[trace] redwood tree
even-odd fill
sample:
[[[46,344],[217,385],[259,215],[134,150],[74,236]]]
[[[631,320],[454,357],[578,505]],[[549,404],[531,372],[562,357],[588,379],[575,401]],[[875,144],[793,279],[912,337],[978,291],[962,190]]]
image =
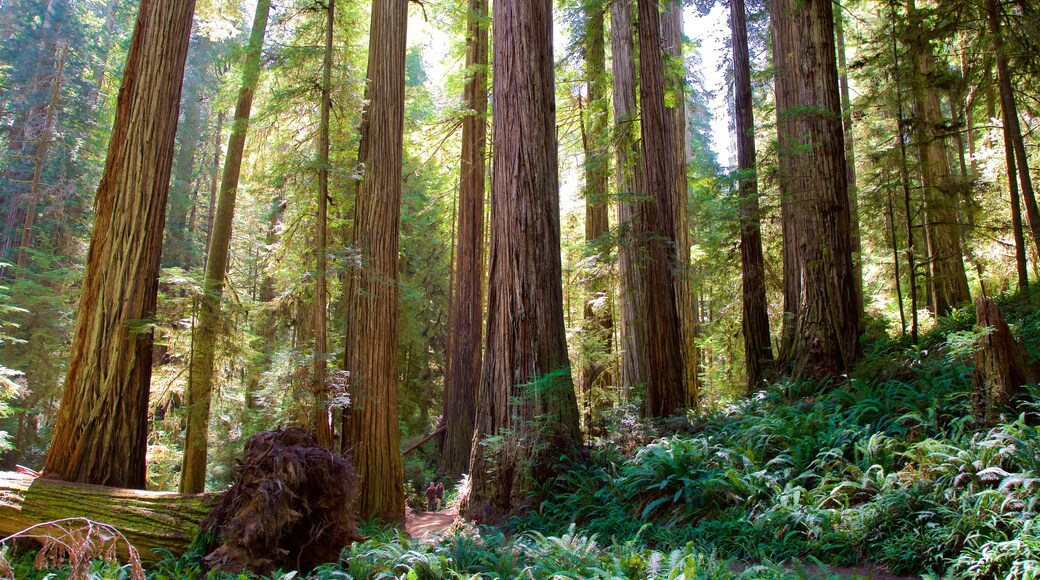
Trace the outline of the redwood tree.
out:
[[[790,314],[788,357],[795,375],[816,376],[837,375],[848,370],[859,351],[854,276],[851,249],[851,229],[834,34],[832,3],[827,0],[770,0],[772,21],[780,167],[780,187],[784,202],[783,214],[785,246],[792,256],[785,256],[785,274],[785,286],[799,290],[785,296]]]
[[[229,252],[237,193],[253,100],[261,70],[261,54],[272,0],[258,0],[243,71],[215,214],[207,257],[203,294],[194,335],[187,398],[187,417],[180,486],[181,493],[201,493],[205,488],[208,447],[208,427],[215,368],[215,352],[222,319],[222,299],[229,259]]]
[[[644,413],[652,417],[672,415],[685,404],[685,393],[680,320],[672,268],[677,264],[675,204],[676,178],[676,150],[665,103],[665,77],[661,30],[661,15],[658,0],[638,0],[639,77],[644,197],[635,203],[635,215],[631,225],[636,244],[642,249],[642,262],[637,267],[644,279],[645,289],[637,309],[647,327],[644,346],[648,363],[647,371],[642,383],[645,387]]]
[[[362,129],[360,157],[363,173],[355,207],[354,238],[361,264],[351,283],[347,335],[347,369],[350,373],[351,410],[344,413],[343,448],[351,451],[361,482],[359,512],[362,517],[398,521],[404,518],[404,482],[399,440],[397,383],[398,299],[398,258],[402,187],[406,37],[408,0],[374,0],[372,9],[368,68],[368,104]]]
[[[484,253],[484,232],[485,166],[487,131],[488,0],[470,0],[467,27],[465,104],[468,109],[463,120],[461,169],[457,228],[458,248],[455,264],[455,292],[452,305],[452,356],[444,391],[444,413],[445,433],[442,448],[441,469],[458,475],[467,469],[470,457],[477,392],[481,374],[481,346],[483,315]]]
[[[935,57],[931,43],[931,31],[924,17],[926,13],[916,9],[911,1],[908,10],[912,36],[910,53],[914,67],[913,89],[914,111],[914,135],[919,150],[925,202],[925,230],[930,259],[931,291],[936,314],[945,315],[958,306],[967,303],[971,298],[964,266],[958,211],[959,194],[955,180],[950,174],[946,142],[946,129],[942,114],[939,88],[935,84]]]
[[[638,114],[632,0],[615,0],[611,5],[611,20],[614,126],[616,154],[616,180],[618,191],[618,222],[619,239],[618,260],[620,279],[619,304],[621,355],[620,384],[629,388],[642,384],[648,371],[646,322],[637,310],[645,294],[644,279],[641,273],[642,256],[636,233],[636,192],[643,190],[640,152],[637,146]]]
[[[488,330],[471,464],[471,493],[467,512],[470,517],[493,521],[532,498],[532,481],[549,476],[553,461],[579,444],[578,411],[569,369],[563,314],[559,184],[555,116],[551,0],[499,0],[494,7],[494,161],[493,165]]]
[[[585,23],[582,46],[584,54],[587,97],[586,118],[583,122],[584,167],[585,185],[585,243],[594,257],[590,262],[591,271],[587,278],[587,296],[584,308],[583,334],[588,348],[587,361],[581,373],[583,413],[586,429],[591,427],[596,389],[613,383],[608,359],[612,351],[613,327],[612,302],[609,298],[609,287],[605,270],[607,253],[604,237],[609,232],[608,205],[607,197],[610,166],[607,125],[609,118],[606,90],[605,7],[603,0],[586,0],[584,7]]]
[[[742,271],[742,321],[748,394],[760,386],[767,368],[773,361],[765,284],[765,274],[757,181],[754,121],[746,15],[744,0],[730,0],[734,77],[734,110],[735,116],[739,190],[740,244]]]
[[[145,487],[148,403],[153,341],[149,320],[154,318],[162,237],[183,76],[195,2],[191,0],[142,0],[127,58],[106,165],[95,200],[96,213],[62,399],[44,472],[47,476],[64,480],[131,488]]]
[[[665,57],[665,91],[672,97],[665,109],[666,121],[670,127],[670,137],[673,150],[672,169],[674,173],[673,189],[670,200],[674,226],[671,241],[676,248],[672,272],[677,312],[679,319],[684,376],[683,406],[696,410],[699,405],[700,378],[698,373],[700,354],[696,345],[699,308],[692,298],[690,262],[690,242],[688,212],[687,139],[685,62],[683,52],[683,24],[681,0],[664,0],[661,15],[661,34]]]

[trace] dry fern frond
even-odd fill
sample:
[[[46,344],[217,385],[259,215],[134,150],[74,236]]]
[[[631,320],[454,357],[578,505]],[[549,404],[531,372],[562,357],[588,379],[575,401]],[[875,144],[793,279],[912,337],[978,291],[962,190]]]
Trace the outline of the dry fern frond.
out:
[[[14,572],[6,556],[12,541],[20,539],[35,540],[42,545],[33,565],[39,570],[57,567],[67,563],[70,568],[69,580],[88,580],[93,560],[101,560],[111,563],[117,562],[118,547],[125,546],[129,555],[130,573],[131,580],[145,580],[145,574],[138,551],[129,542],[122,533],[112,526],[83,518],[69,518],[35,525],[0,540],[0,580],[15,580]]]

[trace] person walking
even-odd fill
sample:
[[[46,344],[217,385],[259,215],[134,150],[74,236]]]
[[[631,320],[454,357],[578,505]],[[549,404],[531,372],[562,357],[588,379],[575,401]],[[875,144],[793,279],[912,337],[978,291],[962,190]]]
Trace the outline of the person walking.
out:
[[[442,509],[442,504],[445,490],[443,484],[440,480],[437,480],[436,489],[436,510],[439,511]]]
[[[428,511],[435,511],[435,507],[438,502],[437,493],[437,488],[434,481],[431,481],[425,491],[425,495],[427,500],[427,505]]]

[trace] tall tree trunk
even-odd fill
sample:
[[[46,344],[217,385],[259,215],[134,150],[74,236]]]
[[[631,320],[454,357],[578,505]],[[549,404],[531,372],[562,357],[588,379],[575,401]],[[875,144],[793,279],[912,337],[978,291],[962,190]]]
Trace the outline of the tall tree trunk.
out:
[[[620,317],[621,368],[620,381],[624,388],[631,389],[645,383],[649,367],[646,349],[648,330],[645,321],[638,311],[638,306],[645,301],[645,283],[641,271],[643,258],[636,234],[636,194],[643,190],[642,164],[638,147],[637,121],[638,117],[633,17],[632,0],[616,0],[611,4],[613,92],[616,152],[616,179],[619,196],[618,218],[619,228]]]
[[[244,64],[242,81],[239,91],[217,204],[208,254],[203,295],[194,339],[187,399],[187,416],[180,486],[181,493],[199,493],[205,490],[208,449],[208,427],[215,370],[215,356],[217,340],[222,324],[222,299],[229,259],[229,252],[237,193],[253,100],[260,76],[262,50],[272,0],[258,0]]]
[[[774,61],[777,65],[776,82],[781,194],[787,201],[784,233],[795,237],[784,241],[796,249],[797,270],[784,273],[798,276],[800,291],[792,328],[790,360],[795,376],[836,376],[848,370],[859,353],[854,276],[851,249],[851,228],[837,66],[835,52],[832,4],[825,0],[771,0]]]
[[[479,393],[471,465],[471,494],[466,514],[481,521],[498,520],[510,510],[532,500],[532,481],[543,481],[554,472],[554,461],[575,449],[580,441],[577,405],[570,373],[563,315],[560,215],[554,88],[551,0],[499,0],[493,12],[494,50],[494,161],[492,185],[491,249],[487,344]]]
[[[640,94],[643,173],[646,199],[636,202],[633,228],[637,243],[645,254],[639,273],[645,277],[646,291],[637,310],[649,329],[645,346],[649,366],[645,382],[646,396],[644,412],[651,417],[670,416],[684,406],[686,397],[683,376],[682,336],[672,268],[677,263],[675,205],[674,199],[676,188],[675,147],[665,105],[665,79],[661,32],[661,14],[657,0],[638,0],[638,33],[640,72]]]
[[[660,15],[662,40],[665,54],[665,91],[673,96],[672,105],[665,108],[666,120],[671,129],[670,134],[673,152],[674,179],[671,197],[671,210],[674,222],[673,240],[676,251],[672,270],[675,299],[680,330],[681,352],[683,363],[683,406],[695,410],[699,408],[699,355],[696,344],[698,325],[695,317],[696,309],[692,304],[690,290],[691,273],[690,264],[690,242],[688,213],[687,136],[685,81],[685,63],[682,49],[683,33],[682,2],[678,0],[663,0],[664,5]]]
[[[608,252],[604,237],[609,232],[608,197],[610,162],[608,134],[609,107],[606,88],[605,5],[601,0],[590,0],[585,6],[584,54],[588,104],[583,143],[585,159],[585,242],[595,259],[590,261],[591,273],[587,278],[583,330],[591,352],[586,353],[587,361],[581,373],[585,427],[591,430],[595,405],[595,391],[613,383],[609,361],[612,351],[613,320],[608,279],[606,272]]]
[[[209,256],[209,249],[211,245],[217,206],[217,199],[221,181],[221,166],[223,125],[225,117],[225,111],[218,111],[214,136],[214,152],[211,173],[209,204],[207,219],[205,254],[203,264],[204,270],[208,268]]]
[[[56,56],[57,62],[52,85],[52,92],[47,106],[43,130],[37,150],[34,165],[34,171],[30,187],[30,195],[21,234],[20,247],[17,258],[17,265],[23,269],[28,263],[27,249],[31,246],[33,239],[32,231],[35,225],[36,209],[41,197],[41,190],[42,174],[55,128],[55,121],[61,90],[64,70],[69,49],[68,45],[58,43]]]
[[[896,30],[897,13],[893,2],[890,6],[891,45],[894,66],[891,70],[891,79],[896,91],[896,120],[900,157],[899,167],[903,198],[903,209],[905,217],[907,244],[906,255],[908,266],[909,287],[911,299],[911,340],[916,345],[918,341],[918,295],[916,245],[914,233],[911,191],[908,157],[906,144],[908,140],[906,119],[901,88],[903,85],[900,73],[900,60]]]
[[[756,153],[754,129],[754,120],[745,6],[744,0],[731,0],[730,7],[734,70],[735,115],[739,184],[740,243],[742,271],[742,324],[744,339],[748,395],[759,388],[773,360],[769,322],[760,217],[759,194],[757,184]]]
[[[1012,230],[1015,242],[1016,266],[1019,290],[1025,291],[1028,287],[1028,274],[1027,251],[1022,220],[1020,197],[1017,178],[1017,168],[1014,151],[1009,132],[1004,131],[1005,153],[1008,177],[1012,225]]]
[[[181,87],[195,0],[142,0],[123,78],[107,161],[95,202],[96,213],[62,399],[45,468],[48,477],[71,481],[140,489],[145,485],[148,399],[151,374],[152,334],[143,324],[154,316],[162,237]]]
[[[915,73],[914,77],[915,133],[920,156],[925,198],[925,227],[930,257],[931,287],[936,315],[946,315],[954,308],[968,302],[971,298],[964,265],[957,211],[959,199],[958,189],[950,174],[939,92],[931,79],[935,72],[935,60],[922,15],[911,3],[908,16],[915,33],[910,47]]]
[[[351,374],[351,413],[345,413],[343,447],[352,451],[362,487],[359,509],[363,518],[402,521],[404,517],[404,483],[399,441],[397,390],[398,348],[398,258],[402,187],[404,100],[407,14],[407,0],[375,0],[372,11],[368,69],[368,105],[362,130],[360,161],[364,170],[355,208],[355,241],[362,263],[352,284],[347,339],[348,370]]]
[[[907,334],[907,323],[904,310],[904,299],[901,281],[900,266],[896,229],[893,197],[890,189],[887,196],[887,218],[891,244],[893,255],[894,277],[894,282],[901,325],[901,333],[904,339]]]
[[[327,285],[326,281],[327,259],[327,207],[329,196],[329,176],[330,124],[334,29],[336,0],[328,0],[327,9],[326,38],[322,77],[318,157],[318,186],[316,228],[316,279],[314,315],[315,337],[315,348],[313,358],[313,396],[312,425],[318,444],[330,449],[333,445],[333,432],[329,410],[326,379],[327,369]]]
[[[455,263],[455,292],[452,305],[452,362],[447,379],[444,398],[444,415],[445,432],[440,466],[448,473],[461,474],[469,465],[477,400],[477,388],[480,383],[484,295],[484,219],[487,135],[488,47],[488,0],[469,0],[467,33],[465,102],[470,112],[463,119],[462,149],[457,232],[458,241]]]
[[[839,12],[834,16],[836,50],[842,113],[848,190],[854,275],[855,292],[857,301],[855,307],[858,328],[861,333],[865,330],[864,322],[864,307],[862,249],[858,200],[858,187],[856,181],[855,151],[853,133],[853,124],[844,32],[844,10],[841,3],[836,2],[835,6]]]
[[[986,6],[989,28],[994,46],[1005,137],[1005,144],[1011,143],[1015,155],[1022,194],[1034,243],[1040,254],[1040,209],[1037,204],[1030,173],[1027,153],[1025,149],[1006,55],[1001,32],[1000,15],[996,0],[986,0]]]

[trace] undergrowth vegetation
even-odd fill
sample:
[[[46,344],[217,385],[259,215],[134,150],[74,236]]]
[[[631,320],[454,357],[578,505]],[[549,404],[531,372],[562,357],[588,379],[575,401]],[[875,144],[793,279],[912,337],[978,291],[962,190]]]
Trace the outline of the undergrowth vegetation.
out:
[[[1040,391],[1033,387],[1021,400],[1018,410],[992,429],[980,431],[971,412],[972,350],[978,332],[968,314],[959,313],[943,322],[917,347],[906,347],[893,340],[876,340],[854,375],[834,384],[782,383],[747,400],[695,419],[684,432],[656,437],[627,455],[617,441],[602,441],[584,459],[572,462],[544,487],[545,500],[538,511],[514,522],[515,528],[562,535],[570,523],[610,544],[636,538],[649,547],[668,551],[685,545],[740,561],[779,561],[810,557],[832,565],[877,564],[895,573],[966,577],[1040,577],[1040,526],[1034,521],[1040,508]],[[1040,359],[1040,318],[1027,303],[1011,302],[1003,306],[1034,360]]]
[[[1040,388],[1028,388],[1016,410],[991,429],[980,429],[971,413],[972,351],[978,332],[969,313],[959,313],[940,322],[916,347],[887,337],[870,340],[866,356],[853,375],[833,383],[787,382],[774,385],[751,398],[688,420],[653,424],[636,419],[636,409],[619,409],[609,433],[558,469],[557,476],[540,484],[541,503],[502,529],[457,523],[438,543],[416,542],[391,529],[361,530],[368,539],[349,548],[338,563],[318,567],[309,577],[328,579],[555,578],[737,578],[826,577],[838,567],[873,566],[898,574],[932,577],[1038,578],[1040,567]],[[1040,359],[1040,317],[1026,300],[1002,304],[1009,321],[1035,361]],[[152,579],[204,578],[197,556],[165,560],[148,572]],[[99,562],[95,577],[125,578],[127,570]],[[300,572],[277,572],[272,578],[308,577]]]

